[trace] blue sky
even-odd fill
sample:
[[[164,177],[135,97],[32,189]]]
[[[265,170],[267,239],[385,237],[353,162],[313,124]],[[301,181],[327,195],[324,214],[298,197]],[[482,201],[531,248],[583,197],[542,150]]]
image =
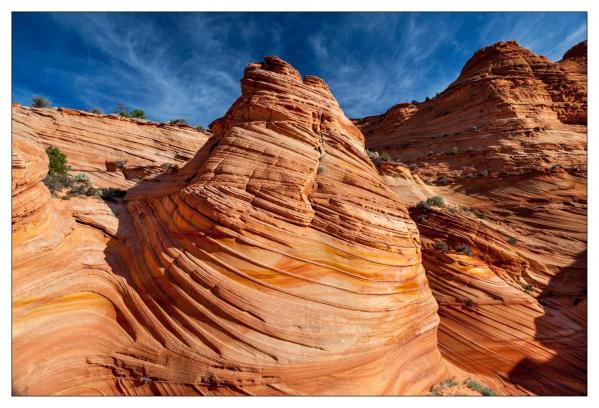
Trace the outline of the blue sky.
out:
[[[352,118],[382,113],[396,103],[423,99],[445,89],[458,75],[464,64],[476,50],[498,41],[514,39],[524,46],[555,61],[560,59],[564,52],[587,37],[586,13],[13,13],[12,22],[12,100],[29,105],[33,95],[41,95],[51,100],[53,105],[85,109],[98,108],[111,113],[120,101],[131,109],[140,108],[153,120],[186,119],[189,123],[206,125],[223,115],[240,93],[239,82],[246,64],[261,60],[263,55],[278,55],[292,64],[302,73],[319,76],[327,82],[347,115]]]

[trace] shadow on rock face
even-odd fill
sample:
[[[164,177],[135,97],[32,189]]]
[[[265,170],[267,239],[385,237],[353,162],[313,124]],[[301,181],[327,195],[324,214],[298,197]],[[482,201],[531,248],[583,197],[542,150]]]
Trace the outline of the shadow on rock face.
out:
[[[537,395],[587,395],[587,250],[580,253],[576,261],[559,272],[540,296],[539,301],[545,310],[545,314],[535,320],[536,333],[535,339],[554,352],[552,357],[539,356],[539,359],[525,358],[509,373],[509,381]]]

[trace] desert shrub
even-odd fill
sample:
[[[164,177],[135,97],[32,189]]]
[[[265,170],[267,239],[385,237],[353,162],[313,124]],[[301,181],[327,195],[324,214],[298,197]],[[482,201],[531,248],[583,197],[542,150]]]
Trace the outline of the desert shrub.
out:
[[[431,208],[431,206],[425,201],[419,201],[416,206],[417,209],[423,211],[425,211]]]
[[[435,248],[445,251],[448,249],[448,244],[444,241],[441,240],[437,240],[435,243]]]
[[[425,102],[429,102],[430,100],[431,99],[427,96],[425,99]]]
[[[380,156],[378,152],[373,150],[368,150],[367,148],[366,153],[367,155],[372,162],[376,165],[378,165],[379,164],[381,160]]]
[[[443,176],[440,176],[434,181],[438,184],[442,184],[440,185],[446,184],[448,180],[447,177]]]
[[[459,148],[457,146],[453,146],[451,150],[451,154],[452,154],[456,155],[460,153]]]
[[[471,129],[475,132],[479,132],[480,130],[481,129],[477,126],[472,126],[472,127]]]
[[[94,108],[90,110],[91,113],[98,114],[103,114],[102,110]]]
[[[392,160],[391,156],[387,153],[385,152],[380,155],[380,160],[383,161],[387,162]]]
[[[471,146],[466,149],[466,150],[468,153],[472,153],[474,150],[475,149]]]
[[[426,203],[432,206],[443,207],[447,206],[446,205],[444,200],[443,197],[439,196],[435,196],[428,198],[426,201]]]
[[[118,160],[114,162],[116,167],[121,170],[124,169],[125,166],[127,162],[127,160]]]
[[[186,121],[187,120],[181,119],[175,119],[168,122],[171,125],[179,126],[182,125],[188,125]]]
[[[451,378],[431,387],[430,392],[433,395],[439,396],[440,395],[442,390],[447,388],[452,387],[459,385],[459,382],[454,379],[456,378]]]
[[[178,173],[179,168],[178,164],[172,163],[162,163],[160,167],[165,170],[165,173],[168,174],[174,174]]]
[[[477,218],[481,219],[485,220],[483,219],[488,219],[488,217],[485,213],[478,211],[476,211],[475,214]]]
[[[143,110],[139,109],[134,109],[134,110],[130,112],[129,117],[133,118],[142,119],[146,119],[145,113]]]
[[[206,130],[202,125],[198,125],[194,128],[197,130],[201,132],[205,132]]]
[[[326,172],[326,168],[322,165],[319,165],[317,169],[317,174],[322,174]]]
[[[472,256],[472,252],[471,248],[468,245],[464,244],[460,244],[456,249],[457,252],[460,252],[468,256]]]
[[[467,387],[485,396],[496,396],[496,393],[491,389],[487,387],[482,385],[476,381],[469,378],[469,379],[465,380],[464,383]]]
[[[48,146],[45,151],[49,159],[48,172],[49,175],[62,175],[66,176],[68,174],[69,168],[66,164],[67,162],[66,156],[57,148],[53,146]]]
[[[488,170],[484,169],[479,172],[479,174],[480,176],[485,177],[489,175],[489,174]]]
[[[532,292],[534,288],[532,284],[529,283],[527,284],[523,287],[525,292],[527,293]]]
[[[419,102],[415,100],[412,100],[411,103],[414,104],[418,104]]]
[[[114,113],[122,117],[124,117],[129,118],[130,116],[129,111],[128,113],[127,107],[122,103],[118,103]]]
[[[70,188],[66,195],[67,197],[78,196],[97,196],[100,194],[100,190],[94,187],[93,186],[88,176],[82,173],[77,174],[68,178],[68,185]]]
[[[32,99],[32,107],[39,108],[43,108],[50,107],[51,105],[51,101],[41,96],[34,96]]]
[[[418,165],[414,163],[412,163],[408,165],[408,168],[413,171],[417,170],[418,169]]]
[[[433,151],[428,151],[427,153],[427,157],[429,157],[433,155],[434,155],[435,152]]]
[[[517,239],[513,237],[509,237],[507,240],[507,244],[508,243],[512,245],[514,245],[518,243]]]
[[[66,156],[57,148],[52,146],[48,146],[45,151],[49,159],[48,172],[42,183],[46,185],[53,195],[65,188],[69,185],[69,179],[68,175],[69,167],[66,165],[67,161]]]

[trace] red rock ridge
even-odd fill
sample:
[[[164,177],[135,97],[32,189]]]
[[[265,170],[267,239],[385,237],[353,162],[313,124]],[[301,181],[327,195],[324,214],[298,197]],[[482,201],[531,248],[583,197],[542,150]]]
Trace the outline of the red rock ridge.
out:
[[[18,394],[118,394],[122,395],[245,394],[422,394],[450,375],[451,366],[442,361],[436,344],[437,308],[422,267],[418,232],[406,209],[380,177],[364,151],[363,135],[344,115],[325,83],[314,77],[302,78],[294,68],[277,57],[268,57],[261,63],[248,65],[242,80],[242,94],[225,116],[210,125],[215,136],[202,146],[193,165],[189,162],[180,172],[190,175],[176,184],[168,180],[140,184],[128,191],[125,202],[106,205],[94,199],[52,203],[61,222],[73,229],[51,253],[40,249],[34,259],[21,256],[27,248],[36,248],[30,238],[16,241],[13,298],[13,389]],[[50,351],[61,346],[63,350],[49,359]],[[49,327],[47,321],[59,319],[60,323]],[[85,342],[89,332],[95,340]]]

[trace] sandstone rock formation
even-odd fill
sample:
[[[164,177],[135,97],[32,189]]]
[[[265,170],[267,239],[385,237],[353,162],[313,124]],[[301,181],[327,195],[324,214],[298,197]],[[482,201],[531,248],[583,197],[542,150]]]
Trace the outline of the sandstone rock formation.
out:
[[[223,117],[213,122],[209,132],[65,109],[13,108],[12,204],[13,252],[13,394],[21,395],[238,395],[477,394],[463,381],[472,376],[501,394],[586,394],[586,44],[578,44],[556,64],[508,41],[477,51],[452,86],[427,103],[396,105],[384,115],[349,121],[323,80],[304,75],[276,56],[247,66],[241,81],[241,95]],[[56,199],[42,183],[49,162],[43,149],[51,144],[65,152],[73,171],[88,174],[96,186],[127,189],[125,198],[105,202],[95,197]],[[389,152],[395,160],[374,165],[365,151],[366,147]],[[434,196],[443,196],[444,205],[416,204]]]
[[[422,267],[419,234],[406,209],[380,177],[365,153],[363,135],[344,115],[325,83],[316,77],[302,77],[292,66],[274,56],[247,67],[242,82],[242,94],[223,118],[210,125],[214,134],[182,170],[185,180],[153,182],[151,190],[144,181],[129,190],[124,202],[106,204],[96,199],[51,200],[50,209],[62,231],[52,248],[41,247],[40,235],[54,233],[55,227],[14,239],[13,336],[13,389],[16,394],[375,394],[421,394],[448,376],[453,367],[442,360],[436,344],[437,308]],[[24,123],[14,131],[32,142],[42,142],[37,120],[22,120],[22,115],[52,115],[58,128],[72,120],[53,112],[16,109],[16,120]],[[120,122],[114,118],[78,117],[88,129]],[[154,139],[156,127],[135,127],[143,140]],[[43,174],[31,168],[27,186],[37,185]],[[67,153],[88,149],[73,142],[62,145]],[[171,133],[175,147],[187,140],[187,134]],[[23,159],[12,162],[15,174],[23,165]],[[65,135],[55,130],[53,144]],[[127,129],[139,125],[126,122]]]
[[[586,42],[579,44],[566,54],[561,61],[554,63],[523,48],[512,41],[498,43],[478,51],[466,64],[457,80],[437,96],[424,103],[396,105],[383,115],[364,118],[355,121],[366,137],[368,148],[389,152],[392,156],[409,164],[417,164],[421,177],[439,183],[473,177],[484,170],[492,175],[508,176],[548,170],[557,166],[573,171],[585,171],[586,161]]]
[[[509,393],[527,393],[547,395],[577,395],[586,393],[586,53],[586,43],[581,43],[565,54],[563,60],[555,64],[520,47],[513,42],[495,44],[476,53],[465,66],[459,78],[435,99],[419,105],[399,104],[381,117],[371,117],[356,121],[367,136],[367,145],[372,149],[388,150],[397,161],[380,164],[379,171],[411,212],[418,225],[423,245],[423,260],[431,287],[440,306],[439,346],[444,356],[467,371],[496,377]],[[434,196],[444,197],[447,206],[415,207],[418,202]]]
[[[67,156],[73,173],[86,173],[97,187],[131,188],[143,179],[153,178],[162,173],[167,165],[181,166],[191,159],[211,135],[190,128],[120,117],[115,115],[104,115],[64,108],[52,109],[29,108],[17,105],[13,107],[12,114],[13,134],[20,135],[45,147],[54,146],[58,148]]]

